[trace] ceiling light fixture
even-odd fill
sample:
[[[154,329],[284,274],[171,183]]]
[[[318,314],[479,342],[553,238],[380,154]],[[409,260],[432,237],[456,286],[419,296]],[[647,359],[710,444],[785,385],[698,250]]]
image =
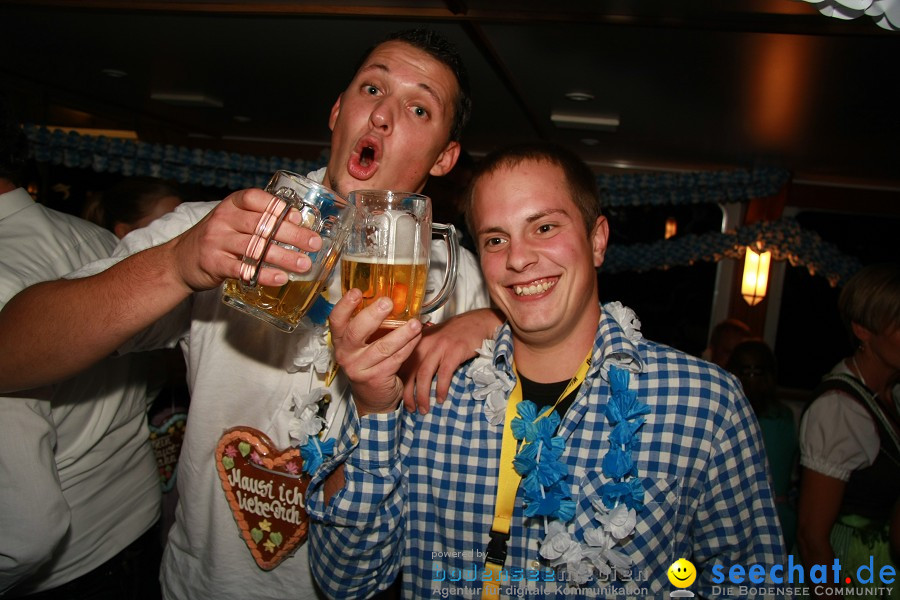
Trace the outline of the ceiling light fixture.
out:
[[[589,101],[594,99],[596,97],[594,95],[588,92],[580,91],[573,91],[565,94],[565,97],[569,100],[577,102],[584,102]]]
[[[748,245],[746,250],[741,289],[742,296],[749,305],[753,306],[761,302],[766,294],[770,263],[772,255],[771,251],[763,251],[761,243],[757,243],[757,248]]]
[[[550,116],[551,120],[557,127],[571,129],[589,130],[610,131],[615,131],[620,123],[619,115],[613,114],[605,114],[587,113],[581,114],[552,111]]]
[[[150,97],[153,100],[176,106],[212,108],[222,108],[224,105],[221,100],[199,93],[171,93],[153,92]]]

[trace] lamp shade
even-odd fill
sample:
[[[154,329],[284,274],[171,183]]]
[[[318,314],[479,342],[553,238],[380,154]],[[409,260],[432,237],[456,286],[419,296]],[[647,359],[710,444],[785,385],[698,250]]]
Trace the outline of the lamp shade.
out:
[[[771,251],[758,252],[748,245],[746,252],[744,265],[741,289],[742,296],[749,305],[753,306],[762,301],[766,294],[771,256]]]

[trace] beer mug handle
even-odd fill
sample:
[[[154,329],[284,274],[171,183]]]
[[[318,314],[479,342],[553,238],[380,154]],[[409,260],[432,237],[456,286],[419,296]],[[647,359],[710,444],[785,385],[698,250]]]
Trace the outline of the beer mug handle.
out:
[[[261,216],[254,234],[251,238],[243,257],[240,269],[240,278],[242,285],[253,287],[257,285],[260,270],[265,256],[273,240],[275,233],[290,210],[291,205],[275,195],[265,211]]]
[[[451,224],[432,223],[432,234],[440,235],[446,242],[449,248],[447,266],[441,288],[437,295],[422,307],[421,314],[428,314],[439,308],[445,304],[454,290],[456,282],[458,266],[459,244],[455,227]]]

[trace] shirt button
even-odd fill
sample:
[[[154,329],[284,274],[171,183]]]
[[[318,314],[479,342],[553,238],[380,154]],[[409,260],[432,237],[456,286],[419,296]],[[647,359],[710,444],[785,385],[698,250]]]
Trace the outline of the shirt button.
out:
[[[351,434],[350,440],[353,445],[354,445],[358,444],[359,440],[358,436],[355,434]]]
[[[532,563],[532,567],[537,568],[541,567],[540,566],[540,562],[538,561],[533,561]]]

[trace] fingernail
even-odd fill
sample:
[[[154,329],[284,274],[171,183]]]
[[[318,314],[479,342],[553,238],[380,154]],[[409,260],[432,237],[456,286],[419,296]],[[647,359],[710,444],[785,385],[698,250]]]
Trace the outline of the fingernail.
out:
[[[312,261],[308,256],[304,254],[300,254],[296,261],[296,266],[302,273],[310,269],[312,265]]]
[[[408,322],[408,326],[413,332],[417,333],[422,330],[422,325],[420,321],[413,319]]]
[[[316,235],[309,240],[308,245],[312,251],[317,251],[321,249],[323,244],[322,240],[320,236]]]
[[[378,308],[384,311],[389,310],[393,308],[393,302],[389,299],[385,297],[378,298]]]
[[[274,283],[277,285],[282,285],[288,282],[288,278],[287,274],[281,271],[279,271],[274,274]]]
[[[302,225],[302,216],[300,212],[296,208],[292,208],[288,213],[286,219],[291,223],[297,225]]]
[[[348,291],[346,295],[349,301],[358,302],[361,298],[361,291],[356,288],[352,288],[352,289]]]

